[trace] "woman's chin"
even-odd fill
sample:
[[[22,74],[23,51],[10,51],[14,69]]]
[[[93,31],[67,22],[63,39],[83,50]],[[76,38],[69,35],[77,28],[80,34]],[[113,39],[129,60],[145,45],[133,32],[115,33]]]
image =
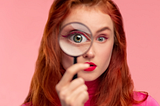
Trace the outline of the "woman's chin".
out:
[[[93,81],[99,77],[91,74],[93,73],[88,74],[90,73],[78,73],[78,77],[83,78],[85,82],[86,81]]]

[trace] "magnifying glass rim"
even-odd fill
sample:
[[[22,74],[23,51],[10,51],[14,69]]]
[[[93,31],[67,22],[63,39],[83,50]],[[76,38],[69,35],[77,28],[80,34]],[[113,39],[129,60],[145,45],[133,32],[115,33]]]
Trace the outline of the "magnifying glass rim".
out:
[[[91,30],[84,24],[80,22],[72,22],[65,24],[60,30],[58,36],[58,42],[61,49],[64,53],[72,57],[77,57],[82,55],[88,52],[88,51],[91,47],[93,42],[93,36]],[[91,43],[89,47],[86,51],[86,52],[83,53],[79,55],[74,55],[76,56],[72,55],[71,55],[65,52],[62,48],[60,44],[60,35],[62,30],[68,25],[70,24],[82,24],[80,25],[85,26],[90,33],[91,39]],[[80,29],[79,31],[81,31]],[[83,30],[82,32],[84,32]]]

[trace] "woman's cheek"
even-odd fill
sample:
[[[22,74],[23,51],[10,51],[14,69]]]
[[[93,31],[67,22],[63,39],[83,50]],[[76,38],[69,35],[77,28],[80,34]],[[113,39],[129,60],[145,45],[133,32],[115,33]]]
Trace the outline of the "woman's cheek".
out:
[[[72,64],[73,66],[73,57],[71,57],[67,55],[64,53],[62,55],[62,65],[65,70],[68,69]]]

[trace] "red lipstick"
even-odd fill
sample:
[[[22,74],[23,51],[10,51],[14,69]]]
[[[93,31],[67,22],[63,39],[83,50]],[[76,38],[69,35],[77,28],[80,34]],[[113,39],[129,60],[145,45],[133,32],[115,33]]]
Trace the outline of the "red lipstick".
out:
[[[92,71],[98,66],[92,62],[85,62],[85,63],[90,65],[91,66],[83,71]]]

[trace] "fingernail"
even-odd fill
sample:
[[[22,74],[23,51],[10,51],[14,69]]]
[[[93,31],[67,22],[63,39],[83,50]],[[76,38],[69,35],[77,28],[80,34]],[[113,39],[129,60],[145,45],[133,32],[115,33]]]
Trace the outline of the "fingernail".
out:
[[[84,83],[84,80],[81,78],[79,78],[80,81]]]
[[[84,64],[87,69],[90,65],[88,64]]]

